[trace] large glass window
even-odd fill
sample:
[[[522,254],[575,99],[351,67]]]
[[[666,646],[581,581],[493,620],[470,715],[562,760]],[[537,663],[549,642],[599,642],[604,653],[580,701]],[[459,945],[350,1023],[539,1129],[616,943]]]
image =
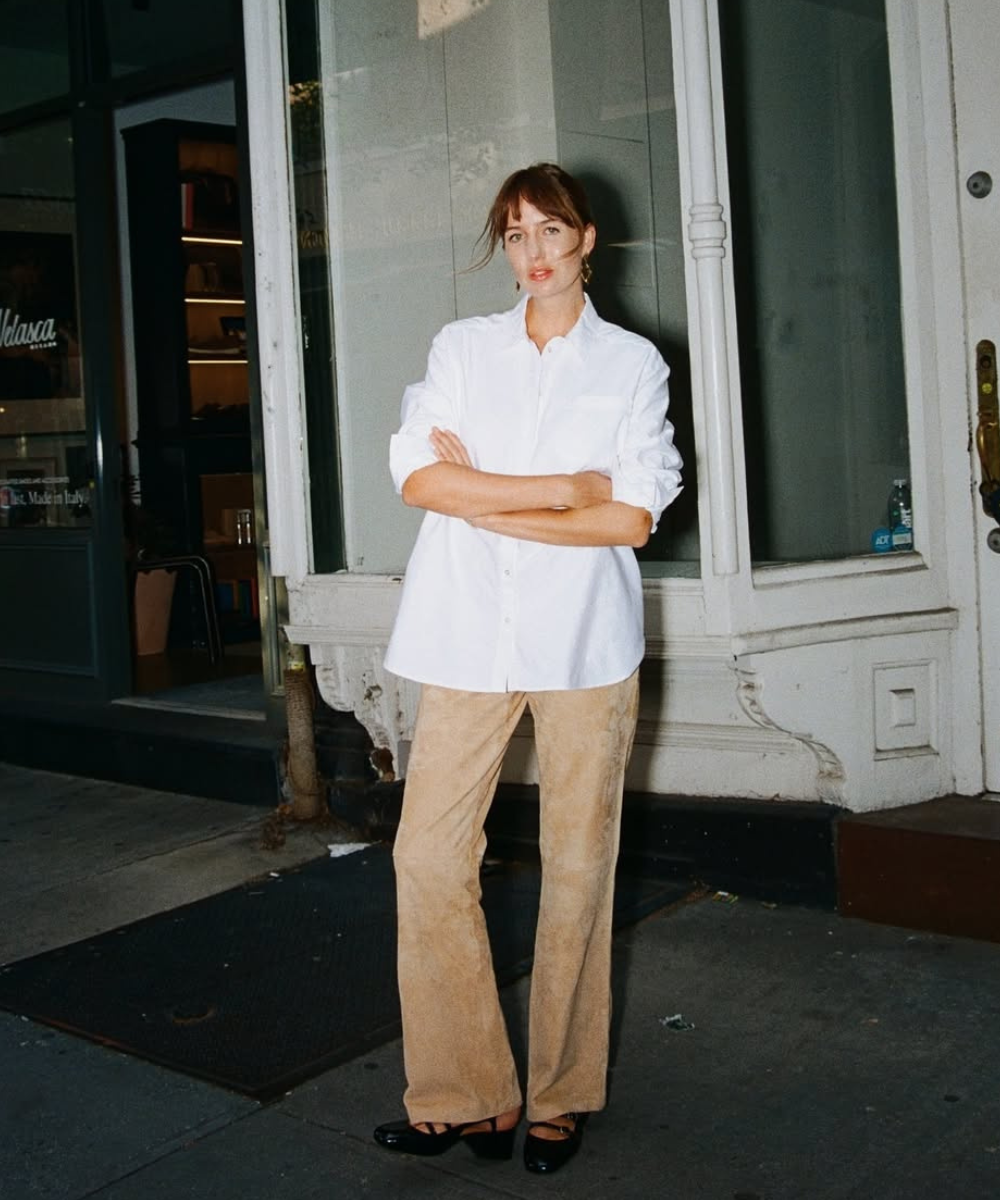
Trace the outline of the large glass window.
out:
[[[0,528],[80,527],[90,524],[90,481],[78,332],[74,206],[69,122],[59,121],[0,136],[0,174],[5,182],[0,200]]]
[[[67,0],[4,0],[0,9],[0,114],[67,94],[70,88]]]
[[[230,54],[235,38],[233,15],[234,4],[227,0],[205,3],[201,0],[101,0],[111,73],[117,77],[156,67],[176,64],[191,59],[195,45],[199,56],[214,52]]]
[[[316,87],[299,72],[292,74],[291,117],[299,165],[309,136],[322,141],[324,203],[309,202],[301,179],[297,197],[300,257],[328,252],[336,337],[333,375],[326,388],[326,403],[337,406],[346,560],[348,569],[391,573],[404,567],[420,516],[401,509],[388,481],[387,450],[405,385],[422,377],[432,336],[455,317],[509,308],[518,299],[503,261],[474,274],[466,271],[492,197],[506,174],[533,161],[555,160],[586,181],[600,232],[591,293],[600,313],[656,341],[673,368],[673,413],[687,465],[685,500],[665,521],[649,553],[660,559],[698,561],[683,262],[669,19],[661,0],[481,0],[444,4],[434,0],[286,0],[291,47],[305,8],[315,13],[321,67]],[[319,471],[314,444],[319,437],[328,460],[336,451],[329,423],[310,415],[310,471]]]
[[[887,503],[894,481],[908,475],[908,444],[902,349],[892,119],[885,15],[882,0],[720,0],[741,372],[752,553],[756,563],[804,561],[869,553],[873,532],[888,524]]]

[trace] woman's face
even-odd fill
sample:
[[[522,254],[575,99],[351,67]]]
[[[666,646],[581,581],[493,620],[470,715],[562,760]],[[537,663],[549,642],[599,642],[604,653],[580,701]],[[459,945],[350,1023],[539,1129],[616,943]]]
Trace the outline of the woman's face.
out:
[[[517,218],[512,211],[504,236],[504,250],[517,282],[525,293],[539,300],[557,297],[582,288],[580,277],[582,257],[593,249],[595,228],[587,225],[582,236],[575,228],[543,213],[523,198]]]

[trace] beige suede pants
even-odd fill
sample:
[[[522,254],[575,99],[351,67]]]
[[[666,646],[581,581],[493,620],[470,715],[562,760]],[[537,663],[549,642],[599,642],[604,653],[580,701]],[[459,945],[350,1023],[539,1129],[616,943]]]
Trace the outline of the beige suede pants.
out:
[[[423,688],[394,854],[397,883],[399,940],[398,963],[407,1087],[404,1099],[410,1122],[477,1121],[521,1105],[522,1097],[497,991],[482,908],[479,870],[487,843],[483,829],[505,752],[526,704],[533,714],[540,776],[540,841],[542,885],[530,999],[527,1119],[545,1120],[567,1112],[598,1111],[605,1103],[610,1017],[610,954],[614,867],[617,859],[624,772],[634,736],[638,703],[638,672],[618,684],[588,689],[523,693],[475,693],[429,686]]]

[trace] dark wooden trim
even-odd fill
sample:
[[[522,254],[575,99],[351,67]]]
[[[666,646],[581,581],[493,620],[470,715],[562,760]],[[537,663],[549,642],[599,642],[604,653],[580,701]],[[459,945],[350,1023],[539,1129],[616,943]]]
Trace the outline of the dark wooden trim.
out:
[[[837,857],[839,908],[844,915],[912,929],[1000,942],[1000,804],[983,798],[951,796],[911,806],[845,818],[838,824]]]

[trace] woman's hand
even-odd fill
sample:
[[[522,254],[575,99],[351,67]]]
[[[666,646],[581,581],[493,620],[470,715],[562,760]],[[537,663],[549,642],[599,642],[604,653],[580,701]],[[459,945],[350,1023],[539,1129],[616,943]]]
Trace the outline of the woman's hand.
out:
[[[470,456],[463,443],[457,435],[449,430],[444,430],[434,427],[429,436],[431,446],[438,460],[442,462],[449,462],[468,467],[474,466]]]
[[[612,486],[610,478],[606,475],[594,470],[589,470],[576,473],[570,477],[573,493],[573,501],[566,507],[573,508],[586,508],[612,501]]]

